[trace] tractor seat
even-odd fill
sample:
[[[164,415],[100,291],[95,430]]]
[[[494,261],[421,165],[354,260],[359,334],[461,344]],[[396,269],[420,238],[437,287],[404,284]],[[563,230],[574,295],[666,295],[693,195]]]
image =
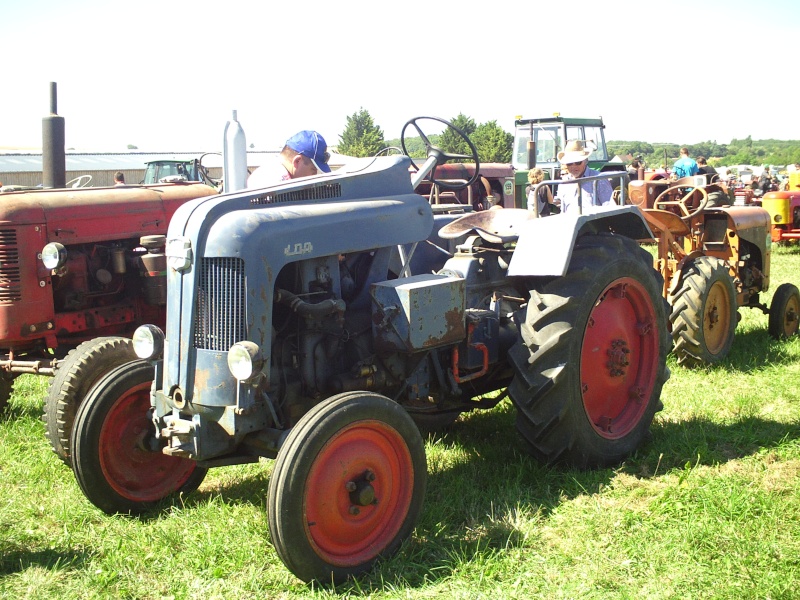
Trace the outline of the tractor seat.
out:
[[[536,217],[533,212],[526,209],[510,209],[496,209],[469,213],[449,223],[440,229],[438,235],[444,239],[456,238],[474,232],[489,243],[502,244],[518,240],[521,224]]]
[[[642,211],[647,222],[653,232],[655,237],[659,237],[662,231],[669,231],[674,236],[683,236],[689,234],[690,230],[687,224],[678,215],[673,212],[659,209],[647,209]]]

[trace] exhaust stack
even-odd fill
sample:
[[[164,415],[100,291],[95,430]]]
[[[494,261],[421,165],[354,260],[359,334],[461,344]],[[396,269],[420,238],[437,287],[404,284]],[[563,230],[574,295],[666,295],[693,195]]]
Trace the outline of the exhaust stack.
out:
[[[66,184],[65,139],[65,125],[64,118],[57,115],[57,86],[56,82],[50,82],[50,114],[42,119],[42,134],[43,188],[64,188]]]

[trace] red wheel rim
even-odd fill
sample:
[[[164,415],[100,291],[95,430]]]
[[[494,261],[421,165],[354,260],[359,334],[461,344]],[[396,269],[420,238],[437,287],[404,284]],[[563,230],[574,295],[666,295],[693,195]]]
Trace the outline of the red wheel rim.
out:
[[[139,502],[152,502],[160,500],[181,488],[192,474],[197,465],[194,461],[169,456],[147,449],[145,443],[153,426],[146,418],[150,407],[149,394],[151,383],[145,382],[130,388],[114,404],[107,415],[99,439],[99,451],[100,465],[106,480],[115,492],[127,499]]]
[[[404,439],[397,431],[380,421],[365,420],[348,425],[330,439],[318,454],[309,472],[303,500],[307,536],[318,555],[331,565],[346,567],[362,564],[380,554],[397,535],[407,515],[412,498],[414,486],[414,469],[411,456]],[[353,501],[352,486],[364,485],[367,474],[374,476],[369,484],[374,491],[375,503],[360,504]]]
[[[656,382],[660,343],[655,310],[649,295],[641,283],[631,278],[620,278],[606,288],[597,300],[588,320],[584,335],[581,354],[581,391],[584,408],[595,431],[604,438],[613,439],[624,437],[639,423]]]

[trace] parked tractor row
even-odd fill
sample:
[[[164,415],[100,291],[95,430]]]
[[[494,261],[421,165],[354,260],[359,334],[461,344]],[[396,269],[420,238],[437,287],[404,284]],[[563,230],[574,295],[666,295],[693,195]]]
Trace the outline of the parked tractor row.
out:
[[[451,155],[431,144],[418,117],[402,128],[419,134],[428,152],[421,165],[404,154],[357,160],[335,172],[279,183],[268,188],[223,193],[201,183],[33,192],[17,196],[0,223],[0,249],[8,258],[0,285],[6,389],[19,372],[54,376],[45,405],[46,432],[56,454],[73,468],[79,486],[92,503],[107,513],[141,513],[200,486],[209,468],[275,459],[267,500],[270,537],[281,561],[301,580],[342,581],[394,552],[411,535],[422,507],[426,483],[426,458],[420,430],[448,425],[464,412],[492,408],[508,395],[516,410],[516,428],[526,449],[540,462],[586,468],[618,464],[642,445],[660,403],[671,339],[682,364],[720,361],[730,347],[737,306],[765,308],[757,299],[769,282],[768,220],[758,208],[710,207],[715,190],[690,180],[646,190],[626,189],[636,205],[541,218],[521,208],[512,168],[480,164],[472,141],[446,121],[471,149],[471,157]],[[797,333],[797,288],[780,286],[770,309],[770,333]],[[471,211],[472,191],[483,173],[501,210]],[[656,260],[639,242],[658,239]]]

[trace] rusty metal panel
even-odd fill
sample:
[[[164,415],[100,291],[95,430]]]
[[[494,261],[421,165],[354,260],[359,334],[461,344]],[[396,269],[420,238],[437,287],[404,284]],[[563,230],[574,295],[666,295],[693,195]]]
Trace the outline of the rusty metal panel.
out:
[[[457,343],[465,338],[465,281],[461,278],[426,274],[374,284],[371,288],[373,326],[376,348],[379,352],[391,352],[395,351],[414,352]]]

